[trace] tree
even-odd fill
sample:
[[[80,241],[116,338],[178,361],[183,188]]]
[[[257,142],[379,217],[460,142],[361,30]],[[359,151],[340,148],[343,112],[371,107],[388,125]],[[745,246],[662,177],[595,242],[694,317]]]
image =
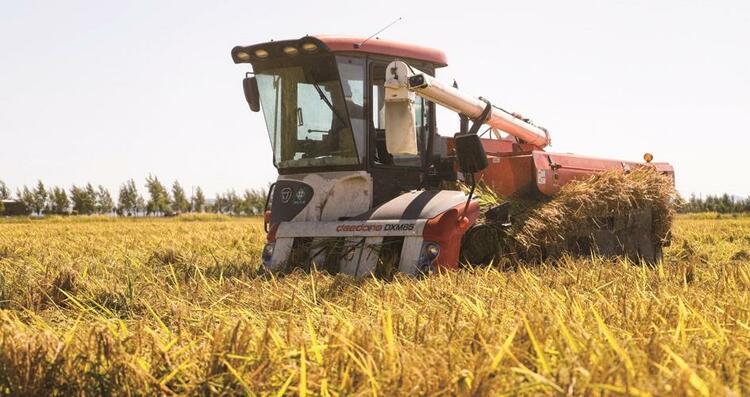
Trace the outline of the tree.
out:
[[[219,193],[218,192],[215,198],[214,203],[211,209],[212,212],[222,214],[231,212],[231,202],[228,197],[226,197]]]
[[[40,179],[32,194],[32,199],[30,203],[30,208],[39,215],[41,215],[46,206],[47,200],[47,193],[46,189]]]
[[[34,203],[34,195],[32,191],[28,187],[24,185],[22,189],[19,188],[16,193],[17,198],[25,207],[27,211],[32,210]]]
[[[4,207],[3,200],[6,200],[10,198],[10,192],[6,184],[1,180],[0,181],[0,213],[4,212]]]
[[[97,192],[91,183],[87,183],[85,190],[85,201],[89,214],[96,212],[97,206]]]
[[[96,206],[96,192],[91,184],[89,182],[84,188],[73,185],[70,191],[71,200],[73,203],[73,210],[75,214],[89,215],[95,212]]]
[[[83,190],[74,184],[70,190],[70,198],[72,202],[72,210],[73,214],[81,214],[85,213],[84,194]]]
[[[70,205],[70,201],[64,189],[56,186],[49,191],[49,204],[50,212],[54,214],[67,214]]]
[[[129,216],[137,211],[137,206],[138,194],[136,186],[134,180],[130,178],[130,180],[121,185],[118,200],[119,210]]]
[[[96,208],[98,213],[103,214],[109,214],[113,211],[114,207],[114,201],[111,196],[110,192],[103,186],[99,184],[96,194]]]
[[[171,204],[173,211],[181,213],[188,212],[190,209],[190,202],[188,201],[184,190],[177,180],[175,180],[172,186],[172,202]]]
[[[243,198],[237,194],[234,190],[231,190],[226,193],[225,197],[227,208],[227,212],[236,215],[240,215],[245,211]]]
[[[146,180],[146,187],[149,193],[150,197],[146,206],[147,213],[160,214],[164,214],[169,213],[170,209],[169,205],[170,203],[170,199],[169,194],[163,184],[156,177],[149,175]]]
[[[135,204],[135,214],[142,213],[146,210],[146,202],[144,198],[139,194],[137,197]]]
[[[7,186],[1,179],[0,182],[0,201],[2,200],[6,200],[10,199],[11,195],[10,189]]]
[[[249,215],[256,215],[262,211],[265,206],[266,193],[265,189],[256,190],[252,189],[250,190],[245,190],[244,195],[244,208],[245,212]]]
[[[206,204],[206,200],[201,188],[197,187],[194,195],[191,199],[192,203],[192,210],[196,212],[203,212]]]

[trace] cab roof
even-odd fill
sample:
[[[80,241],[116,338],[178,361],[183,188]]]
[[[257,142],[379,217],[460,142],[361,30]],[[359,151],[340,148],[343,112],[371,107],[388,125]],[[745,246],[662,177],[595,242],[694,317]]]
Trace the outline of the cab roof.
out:
[[[274,41],[247,46],[237,46],[232,51],[232,56],[235,63],[252,63],[257,60],[249,58],[243,59],[236,55],[241,52],[253,54],[255,50],[262,48],[276,49],[271,53],[277,53],[281,47],[290,45],[299,46],[307,42],[312,42],[322,46],[324,50],[331,52],[354,52],[384,55],[417,60],[431,63],[436,67],[442,67],[447,66],[447,57],[443,51],[429,47],[396,41],[374,38],[367,40],[363,37],[339,35],[311,35],[295,40]]]
[[[325,44],[331,52],[348,51],[370,53],[414,59],[426,61],[435,64],[436,67],[442,67],[447,66],[447,57],[443,51],[434,48],[396,41],[373,38],[365,42],[366,38],[353,36],[329,35],[315,35],[311,37],[316,38]]]

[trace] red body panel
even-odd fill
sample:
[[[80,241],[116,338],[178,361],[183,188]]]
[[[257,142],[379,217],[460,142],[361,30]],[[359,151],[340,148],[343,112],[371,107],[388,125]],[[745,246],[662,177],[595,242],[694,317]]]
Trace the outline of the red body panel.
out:
[[[598,158],[571,154],[551,153],[540,150],[532,145],[520,144],[510,140],[482,139],[482,143],[488,156],[488,167],[477,175],[478,179],[482,181],[502,196],[520,195],[524,196],[539,193],[549,196],[556,194],[565,184],[574,180],[586,178],[594,174],[605,171],[618,169],[626,171],[641,166],[651,166],[664,173],[673,177],[674,173],[673,167],[667,163],[647,163]],[[447,143],[449,154],[454,154],[453,140],[449,139]]]
[[[443,51],[437,49],[401,42],[372,38],[363,45],[359,45],[367,39],[362,37],[331,35],[314,35],[313,37],[321,41],[332,52],[358,52],[378,54],[420,60],[432,63],[437,67],[442,67],[447,66],[447,57]]]
[[[533,151],[533,155],[537,190],[546,195],[552,195],[558,192],[563,185],[574,180],[586,178],[596,173],[611,170],[619,170],[628,171],[634,168],[644,166],[651,166],[665,173],[673,176],[673,167],[666,163],[643,163],[606,159],[568,154],[548,153],[541,151]]]
[[[465,204],[461,204],[429,220],[423,232],[424,241],[429,241],[437,243],[440,247],[441,251],[436,260],[435,266],[439,269],[457,269],[459,265],[459,257],[462,237],[468,228],[475,223],[479,216],[480,210],[478,202],[472,201],[464,214]]]
[[[535,172],[533,158],[529,152],[522,154],[516,154],[508,156],[488,156],[488,168],[479,174],[479,178],[493,190],[502,196],[507,197],[515,194],[522,195],[528,195],[533,194],[536,190],[533,176]]]

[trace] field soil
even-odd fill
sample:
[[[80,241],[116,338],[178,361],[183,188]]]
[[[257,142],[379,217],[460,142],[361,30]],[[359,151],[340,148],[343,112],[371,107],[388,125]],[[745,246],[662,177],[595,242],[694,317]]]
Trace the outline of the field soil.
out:
[[[327,395],[750,395],[750,219],[703,215],[678,218],[662,264],[653,269],[616,259],[563,259],[553,264],[529,265],[507,271],[493,268],[469,269],[417,279],[398,276],[393,281],[301,272],[282,277],[265,276],[258,268],[264,236],[261,220],[203,216],[161,219],[56,218],[44,220],[0,219],[0,395],[152,395],[193,394]]]

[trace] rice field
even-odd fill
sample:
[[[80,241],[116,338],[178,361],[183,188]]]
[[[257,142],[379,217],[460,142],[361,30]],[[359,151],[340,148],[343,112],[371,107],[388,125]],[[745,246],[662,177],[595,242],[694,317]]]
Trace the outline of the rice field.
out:
[[[55,218],[44,220],[0,220],[0,395],[373,395],[750,395],[750,219],[703,215],[676,219],[672,246],[666,250],[664,264],[652,269],[617,260],[564,258],[557,263],[528,266],[511,270],[471,269],[419,279],[399,277],[391,281],[302,272],[278,278],[261,275],[257,260],[264,240],[261,220],[204,216],[164,219]]]

